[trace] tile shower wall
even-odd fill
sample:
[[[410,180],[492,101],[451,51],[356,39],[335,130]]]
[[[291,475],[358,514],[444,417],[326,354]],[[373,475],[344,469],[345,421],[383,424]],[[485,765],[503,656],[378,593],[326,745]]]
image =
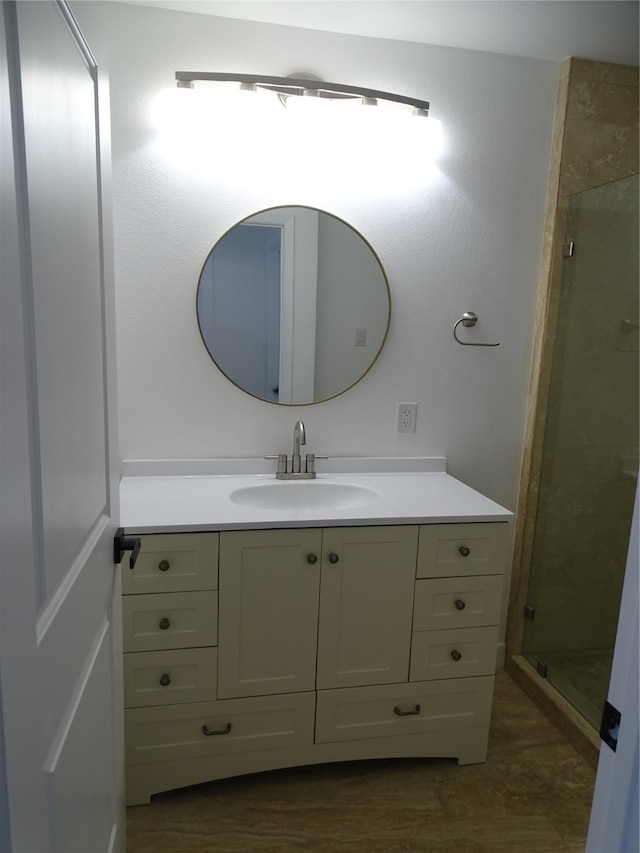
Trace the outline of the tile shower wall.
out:
[[[576,59],[573,59],[564,66],[564,74],[568,77],[569,85],[564,134],[563,166],[560,187],[560,207],[566,210],[568,197],[584,190],[596,187],[636,173],[638,169],[638,68]]]

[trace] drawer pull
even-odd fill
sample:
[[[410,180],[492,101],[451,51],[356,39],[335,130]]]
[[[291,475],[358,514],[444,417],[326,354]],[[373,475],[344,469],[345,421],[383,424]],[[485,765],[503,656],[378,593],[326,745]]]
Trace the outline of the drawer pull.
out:
[[[453,660],[457,662],[457,661],[461,660],[462,656],[461,652],[459,650],[455,649],[451,651],[451,656]]]
[[[335,553],[331,552],[333,553],[330,553],[328,558],[330,563],[335,564],[339,562],[339,555]]]
[[[159,625],[160,630],[165,630],[169,629],[171,624],[169,618],[165,617],[164,617],[160,620]]]
[[[409,716],[416,715],[420,714],[421,707],[420,704],[416,704],[414,710],[406,710],[408,711],[403,710],[398,706],[394,706],[394,714],[401,717],[405,716]]]
[[[307,556],[307,563],[312,565],[316,563],[318,559],[316,555],[310,552]]]
[[[158,563],[158,568],[161,572],[165,572],[169,570],[170,568],[170,563],[167,559],[163,559]]]
[[[460,546],[458,550],[462,557],[468,557],[470,553],[470,549],[466,546],[462,545],[464,546]]]
[[[465,609],[466,605],[465,601],[461,599],[456,599],[454,603],[457,610],[461,611]]]
[[[161,677],[159,681],[159,682],[162,686],[166,686],[170,685],[171,681],[170,675],[166,673],[164,673]]]
[[[228,722],[224,729],[214,730],[209,729],[206,724],[202,726],[202,732],[205,736],[224,735],[229,734],[232,728],[232,724]]]

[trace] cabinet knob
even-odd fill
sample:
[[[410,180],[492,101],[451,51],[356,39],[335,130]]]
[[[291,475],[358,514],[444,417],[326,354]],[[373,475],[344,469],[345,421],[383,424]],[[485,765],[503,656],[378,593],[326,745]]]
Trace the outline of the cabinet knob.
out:
[[[171,681],[170,675],[166,673],[164,673],[161,677],[159,681],[159,682],[162,686],[166,686],[170,685]]]
[[[159,628],[162,630],[166,630],[170,627],[170,623],[171,625],[169,618],[165,617],[164,617],[160,620],[159,624]]]
[[[335,553],[331,552],[333,553],[330,553],[328,558],[330,563],[335,564],[339,562],[339,555]]]
[[[159,571],[165,572],[169,570],[170,568],[170,563],[168,560],[164,559],[159,562],[158,567]]]
[[[232,723],[228,723],[223,729],[213,730],[209,729],[207,725],[203,725],[201,729],[202,733],[206,736],[225,735],[230,733],[232,728]]]
[[[454,603],[457,610],[461,611],[465,609],[466,605],[465,601],[461,599],[456,599]]]
[[[461,660],[462,656],[461,652],[459,650],[455,649],[451,651],[451,656],[453,660],[457,662],[457,661]]]
[[[318,558],[315,554],[311,553],[310,552],[307,556],[307,560],[308,564],[313,564],[317,563]]]
[[[462,557],[466,557],[470,555],[470,551],[469,547],[463,545],[461,546],[460,546],[458,550]]]

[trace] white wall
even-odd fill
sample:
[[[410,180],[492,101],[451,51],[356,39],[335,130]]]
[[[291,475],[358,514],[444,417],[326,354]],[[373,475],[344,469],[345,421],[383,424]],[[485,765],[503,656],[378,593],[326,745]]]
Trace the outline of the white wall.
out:
[[[484,53],[332,34],[118,4],[73,4],[90,40],[96,12],[109,45],[112,98],[121,447],[124,458],[159,458],[260,456],[289,449],[294,420],[305,419],[309,451],[332,455],[447,455],[450,472],[510,508],[515,508],[522,442],[557,70],[552,63]],[[309,407],[280,407],[255,400],[229,383],[212,364],[199,338],[195,313],[195,293],[200,269],[212,245],[233,223],[258,210],[285,203],[318,206],[350,222],[374,246],[388,275],[392,296],[392,322],[381,358],[358,386],[337,399]],[[399,192],[351,193],[339,182],[315,186],[298,173],[295,187],[271,174],[247,187],[240,172],[203,176],[171,166],[158,154],[149,120],[149,103],[162,87],[172,85],[175,70],[218,70],[282,75],[305,70],[327,79],[430,99],[433,115],[444,123],[445,147],[431,184]],[[467,348],[455,344],[450,328],[466,309],[475,311],[481,319],[468,338],[501,341],[499,348]],[[399,401],[419,403],[416,435],[395,434],[396,408]]]

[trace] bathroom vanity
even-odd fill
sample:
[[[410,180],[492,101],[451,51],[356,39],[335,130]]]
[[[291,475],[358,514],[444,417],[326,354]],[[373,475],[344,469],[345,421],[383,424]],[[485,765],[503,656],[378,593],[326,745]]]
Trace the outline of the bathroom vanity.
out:
[[[462,764],[484,761],[486,755],[504,574],[510,543],[508,511],[446,474],[443,460],[420,460],[419,470],[393,470],[393,460],[381,460],[378,471],[318,475],[314,482],[276,484],[272,474],[242,474],[210,473],[177,476],[136,471],[122,479],[122,522],[128,536],[141,536],[141,550],[133,569],[122,563],[126,726],[127,803],[145,803],[156,792],[235,775],[304,764],[382,757],[452,757]],[[358,467],[344,459],[341,468]]]

